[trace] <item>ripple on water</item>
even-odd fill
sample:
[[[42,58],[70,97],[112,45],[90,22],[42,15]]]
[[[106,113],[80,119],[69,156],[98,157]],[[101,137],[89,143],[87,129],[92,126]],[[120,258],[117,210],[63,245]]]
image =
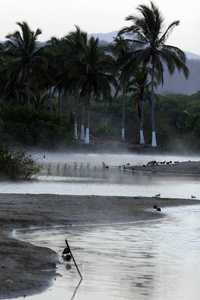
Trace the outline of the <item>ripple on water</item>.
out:
[[[200,258],[199,254],[200,244],[200,207],[195,207],[179,208],[168,209],[168,216],[158,221],[119,225],[81,227],[60,228],[33,230],[26,232],[22,230],[17,232],[18,237],[27,241],[33,242],[41,246],[47,245],[61,254],[64,246],[64,239],[67,236],[84,278],[77,292],[76,299],[83,300],[101,299],[108,300],[133,300],[162,300],[169,300],[173,299],[180,300],[198,300],[200,292],[199,277],[200,279]],[[79,279],[74,266],[67,271],[62,263],[58,268],[58,272],[63,276],[58,278],[53,286],[43,294],[28,298],[35,300],[71,299]]]
[[[40,154],[34,154],[35,159],[39,159],[39,163],[45,163],[47,167],[52,164],[53,173],[46,176],[41,176],[36,180],[28,182],[0,182],[0,193],[45,194],[88,195],[127,196],[153,196],[161,193],[161,197],[184,198],[189,198],[193,195],[200,199],[200,191],[199,178],[185,178],[154,176],[151,174],[143,174],[138,173],[128,174],[121,172],[117,168],[113,170],[102,170],[102,162],[104,161],[106,164],[115,166],[128,163],[135,164],[143,164],[151,160],[165,161],[176,161],[199,160],[199,157],[190,157],[155,155],[119,154],[76,154],[62,153],[56,154],[47,153],[44,160],[40,159],[44,156]]]

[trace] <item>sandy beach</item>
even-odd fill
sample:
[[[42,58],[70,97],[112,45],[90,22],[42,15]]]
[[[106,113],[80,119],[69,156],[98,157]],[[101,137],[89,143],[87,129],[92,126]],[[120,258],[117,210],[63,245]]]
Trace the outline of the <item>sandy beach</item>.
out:
[[[71,226],[74,224],[105,224],[146,220],[163,217],[167,214],[167,207],[171,206],[198,205],[198,201],[182,199],[169,199],[129,197],[82,196],[35,195],[5,194],[0,194],[0,222],[1,226],[0,235],[1,239],[0,256],[1,261],[0,266],[1,270],[0,275],[0,298],[10,298],[38,293],[50,285],[52,281],[56,279],[56,264],[58,260],[57,254],[47,248],[40,248],[33,245],[16,240],[11,235],[13,229],[17,228],[33,226],[43,226],[66,225]],[[154,212],[152,208],[155,203],[162,208],[162,213]]]
[[[124,169],[128,171],[136,172],[140,172],[153,174],[164,175],[169,176],[167,175],[186,176],[200,176],[200,163],[199,161],[171,162],[162,162],[152,161],[145,165],[127,165],[123,166]]]

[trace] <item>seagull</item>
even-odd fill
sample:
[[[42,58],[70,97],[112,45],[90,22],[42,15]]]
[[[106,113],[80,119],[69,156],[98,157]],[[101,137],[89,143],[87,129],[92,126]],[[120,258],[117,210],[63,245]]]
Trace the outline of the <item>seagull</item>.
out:
[[[196,196],[192,195],[191,196],[192,199],[196,199]]]

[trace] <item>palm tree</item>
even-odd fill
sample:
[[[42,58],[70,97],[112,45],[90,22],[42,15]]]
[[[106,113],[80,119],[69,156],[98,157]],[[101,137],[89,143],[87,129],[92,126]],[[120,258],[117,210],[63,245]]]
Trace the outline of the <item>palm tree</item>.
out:
[[[83,49],[87,43],[88,38],[87,33],[83,31],[77,26],[75,26],[75,31],[70,32],[64,39],[68,48],[69,52],[66,58],[65,65],[69,72],[70,69],[70,83],[74,101],[73,105],[74,109],[73,108],[74,122],[74,139],[78,141],[78,118],[79,110],[81,110],[80,140],[83,142],[85,141],[85,107],[83,99],[81,99],[80,94],[80,86],[78,86],[78,82],[77,77],[79,77],[79,72],[78,67],[80,58],[81,58],[83,53]]]
[[[85,141],[86,145],[90,143],[90,105],[91,101],[98,97],[102,96],[106,98],[110,97],[112,89],[110,87],[115,85],[115,80],[112,74],[113,66],[114,61],[110,55],[107,55],[99,45],[99,40],[92,37],[88,41],[87,46],[84,50],[84,54],[83,58],[81,62],[82,66],[81,74],[79,83],[81,88],[81,96],[88,98],[86,103],[87,107],[87,123]]]
[[[47,64],[45,59],[42,54],[42,50],[43,46],[37,43],[37,39],[42,32],[38,28],[34,33],[30,28],[26,22],[16,24],[21,28],[12,34],[7,35],[7,40],[5,46],[5,50],[4,54],[7,58],[8,63],[7,66],[7,72],[9,76],[9,80],[7,86],[7,90],[11,90],[13,86],[17,94],[19,94],[19,98],[25,103],[25,98],[30,98],[30,91],[32,82],[42,80],[45,76],[45,72]]]
[[[77,78],[78,74],[75,74],[74,62],[77,57],[77,51],[79,51],[80,47],[79,39],[81,35],[80,29],[77,26],[76,31],[70,33],[61,39],[53,38],[48,42],[47,53],[48,60],[50,61],[49,66],[49,70],[50,78],[52,82],[52,89],[54,94],[58,100],[58,110],[60,114],[63,113],[64,106],[67,107],[68,113],[72,116],[71,120],[73,121],[74,131],[74,140],[77,141],[78,139],[78,119],[80,107],[79,94],[79,89],[77,83]],[[84,139],[84,133],[83,136]]]
[[[145,144],[144,131],[144,103],[149,97],[149,87],[148,72],[148,68],[142,67],[139,68],[134,71],[134,82],[132,90],[133,95],[137,109],[139,120],[139,137],[140,135],[139,142],[142,146],[143,145]]]
[[[183,72],[186,78],[189,73],[188,69],[186,65],[186,58],[184,52],[177,47],[166,44],[166,42],[172,30],[179,25],[179,21],[174,21],[163,31],[164,24],[164,20],[158,8],[151,2],[150,7],[146,5],[139,5],[137,9],[141,15],[131,15],[126,18],[127,21],[131,21],[132,25],[128,27],[122,29],[119,34],[132,34],[132,42],[137,45],[137,49],[135,53],[139,64],[150,67],[151,87],[151,110],[152,132],[152,148],[157,146],[156,132],[155,113],[155,75],[156,71],[159,75],[163,84],[164,65],[166,65],[171,75],[176,69]]]
[[[88,38],[88,34],[83,32],[76,26],[76,37],[78,37],[74,44],[74,37],[72,32],[68,38],[69,43],[72,43],[72,49],[74,49],[69,62],[70,68],[71,69],[70,76],[71,79],[74,84],[74,88],[78,90],[80,99],[84,102],[84,107],[87,112],[87,118],[85,134],[85,144],[90,144],[90,105],[93,100],[94,102],[96,98],[102,96],[106,97],[110,96],[111,92],[111,86],[115,84],[115,81],[112,73],[114,61],[111,55],[106,54],[103,49],[99,44],[99,40],[93,37]],[[73,36],[73,39],[70,37]],[[75,45],[75,49],[73,45]]]
[[[133,77],[132,70],[129,69],[131,68],[127,68],[127,64],[129,57],[130,51],[129,47],[129,43],[121,36],[117,36],[115,39],[114,43],[111,47],[112,52],[115,58],[116,70],[116,77],[118,85],[116,91],[115,96],[116,98],[120,91],[121,95],[122,103],[122,116],[121,133],[121,137],[122,141],[125,141],[126,137],[125,122],[126,124],[126,101],[127,95],[133,82]]]

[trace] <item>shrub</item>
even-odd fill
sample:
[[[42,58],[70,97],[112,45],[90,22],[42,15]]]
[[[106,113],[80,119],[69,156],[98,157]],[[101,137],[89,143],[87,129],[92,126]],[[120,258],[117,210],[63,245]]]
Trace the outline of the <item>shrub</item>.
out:
[[[57,115],[48,111],[38,111],[30,107],[26,106],[16,106],[12,107],[11,105],[0,105],[0,130],[1,138],[5,144],[10,145],[35,146],[47,148],[53,148],[59,145],[65,145],[72,140],[72,134],[73,128],[68,114],[60,116]]]
[[[0,173],[1,177],[5,177],[13,180],[17,179],[21,179],[26,180],[30,179],[32,175],[33,175],[39,171],[39,167],[36,164],[32,159],[31,156],[19,151],[11,151],[6,148],[1,148],[0,151]]]

